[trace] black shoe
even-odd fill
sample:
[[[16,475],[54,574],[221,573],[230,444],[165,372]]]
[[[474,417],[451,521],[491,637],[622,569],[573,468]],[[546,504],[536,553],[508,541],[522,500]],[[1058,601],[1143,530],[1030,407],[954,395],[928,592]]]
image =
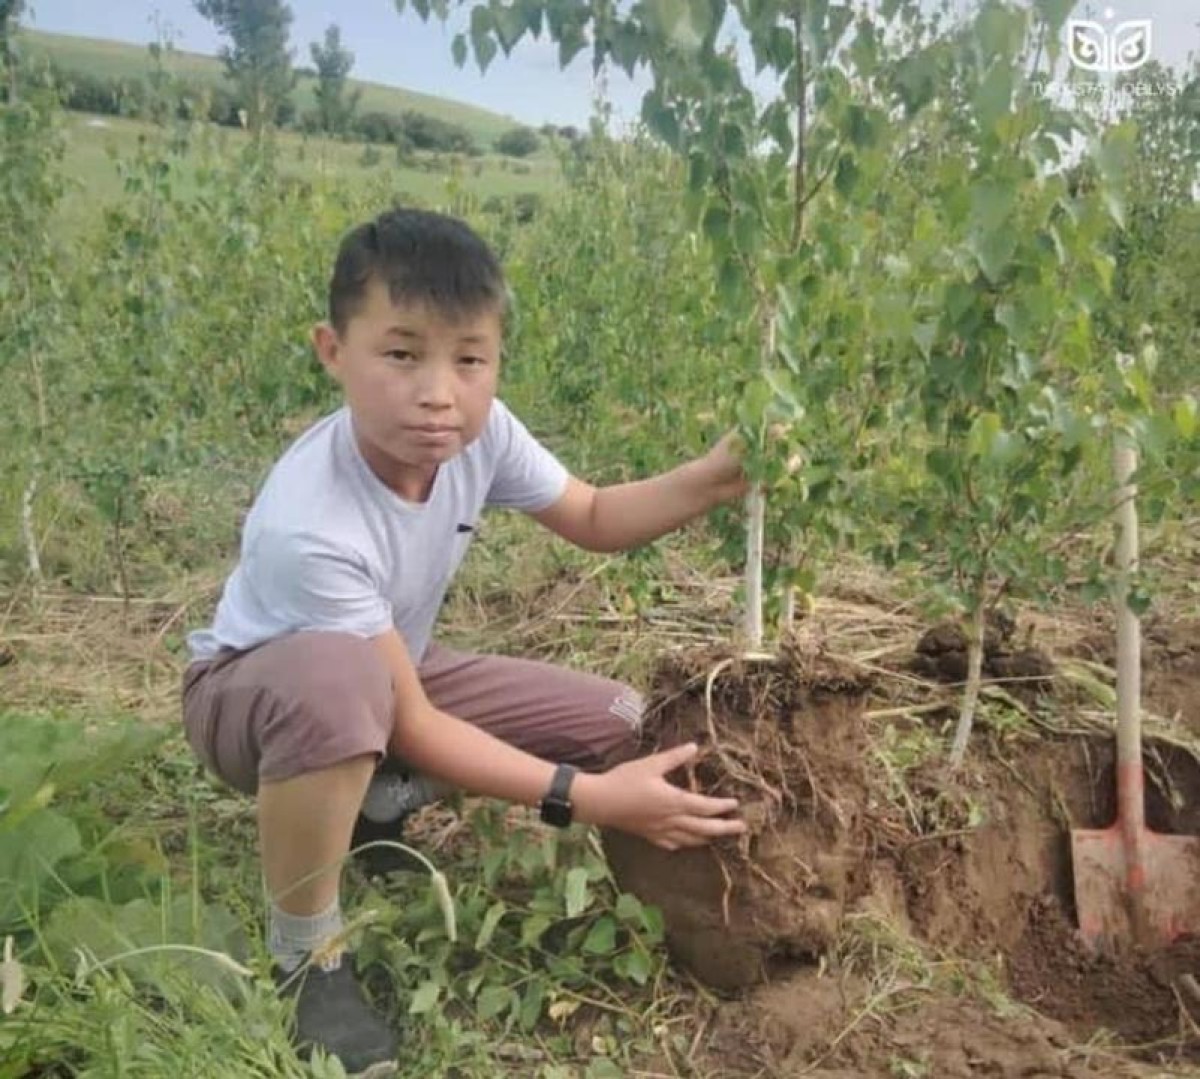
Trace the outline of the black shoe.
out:
[[[355,860],[367,877],[376,877],[399,871],[420,871],[424,869],[421,863],[409,853],[388,846],[373,846],[354,854]],[[381,823],[373,821],[360,814],[356,821],[351,840],[351,850],[368,843],[382,840],[404,842],[404,824],[407,814],[393,821]]]
[[[352,956],[345,954],[339,967],[328,972],[314,965],[298,973],[288,974],[276,969],[273,975],[284,996],[295,997],[295,1043],[305,1056],[318,1046],[338,1058],[349,1075],[360,1072],[376,1064],[396,1061],[399,1039],[365,997],[352,968]]]

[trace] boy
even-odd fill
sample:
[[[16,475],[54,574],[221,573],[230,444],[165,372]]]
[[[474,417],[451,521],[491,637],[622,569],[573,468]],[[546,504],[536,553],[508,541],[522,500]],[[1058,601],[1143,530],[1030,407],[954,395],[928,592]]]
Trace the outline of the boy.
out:
[[[189,741],[206,766],[230,785],[256,797],[261,858],[269,897],[268,940],[280,980],[312,960],[297,982],[297,1040],[337,1055],[350,1072],[396,1056],[395,1037],[358,988],[349,962],[321,947],[340,931],[339,869],[316,872],[347,854],[360,812],[379,822],[402,815],[412,802],[380,762],[397,761],[421,779],[539,807],[544,820],[562,827],[575,820],[621,828],[671,850],[742,832],[735,801],[691,794],[663,778],[695,753],[689,745],[634,761],[642,703],[628,686],[526,660],[462,655],[429,642],[438,608],[485,505],[521,509],[555,533],[590,551],[617,551],[648,542],[746,490],[729,436],[703,457],[650,480],[597,490],[573,477],[496,398],[506,293],[499,265],[486,245],[462,222],[436,214],[398,208],[352,231],[342,242],[330,284],[328,321],[313,330],[315,353],[345,393],[345,407],[313,425],[277,461],[245,522],[239,563],[228,580],[211,627],[188,637],[193,661],[183,679],[183,714]]]

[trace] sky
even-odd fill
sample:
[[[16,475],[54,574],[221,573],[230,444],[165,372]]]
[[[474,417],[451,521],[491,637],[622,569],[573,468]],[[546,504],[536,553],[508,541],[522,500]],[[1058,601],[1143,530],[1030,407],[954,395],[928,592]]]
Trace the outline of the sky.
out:
[[[296,64],[310,64],[309,43],[320,40],[330,22],[340,26],[344,45],[356,55],[352,77],[456,99],[484,107],[536,126],[545,123],[587,125],[597,92],[586,50],[565,71],[559,70],[556,48],[544,40],[522,42],[508,59],[499,54],[483,77],[472,59],[461,71],[453,63],[450,46],[456,27],[423,22],[411,10],[398,14],[393,0],[288,0],[294,16],[291,32]],[[210,23],[197,14],[191,0],[28,0],[24,24],[43,30],[146,44],[158,38],[157,25],[166,30],[177,49],[215,55],[222,41]],[[1200,0],[1087,0],[1077,3],[1072,15],[1115,26],[1124,20],[1150,19],[1153,33],[1152,57],[1182,69],[1191,53],[1200,53]],[[619,70],[608,75],[605,90],[618,119],[635,119],[646,80],[634,84]],[[955,0],[959,11],[973,7],[971,0]]]

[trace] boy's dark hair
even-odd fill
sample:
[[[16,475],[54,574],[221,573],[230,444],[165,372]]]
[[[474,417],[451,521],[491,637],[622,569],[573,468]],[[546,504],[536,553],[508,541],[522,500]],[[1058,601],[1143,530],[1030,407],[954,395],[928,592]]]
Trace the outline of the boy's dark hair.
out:
[[[332,326],[341,335],[362,304],[371,281],[376,278],[386,286],[393,303],[426,302],[445,315],[457,317],[493,308],[503,317],[507,307],[507,290],[499,263],[487,244],[462,221],[440,213],[397,207],[348,232],[340,246],[329,287],[329,316]]]

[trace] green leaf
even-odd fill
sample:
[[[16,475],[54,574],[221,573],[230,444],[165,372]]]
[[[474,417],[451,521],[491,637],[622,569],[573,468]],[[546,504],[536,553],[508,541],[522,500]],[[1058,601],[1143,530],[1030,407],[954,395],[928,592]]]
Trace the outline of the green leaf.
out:
[[[747,138],[746,133],[740,124],[733,122],[728,122],[722,125],[720,136],[723,153],[726,158],[731,161],[739,161],[747,157]]]
[[[680,130],[674,111],[666,106],[656,91],[650,91],[642,99],[641,116],[651,133],[659,137],[670,147],[677,148],[679,144]]]
[[[461,33],[457,33],[453,39],[451,49],[453,61],[457,67],[462,68],[466,61],[468,54],[468,46],[466,36]]]
[[[517,995],[512,988],[502,985],[489,985],[483,989],[476,1001],[476,1012],[480,1020],[485,1021],[494,1017],[508,1007],[517,999]]]
[[[847,200],[851,199],[859,176],[859,168],[853,155],[847,152],[841,155],[837,164],[834,182],[836,190]]]
[[[80,834],[74,823],[66,817],[51,809],[36,809],[13,827],[0,832],[0,932],[22,925],[27,910],[35,920],[42,905],[40,895],[53,879],[55,867],[81,851]]]
[[[840,126],[843,133],[847,135],[852,145],[858,149],[868,148],[877,141],[877,133],[874,115],[863,106],[858,104],[852,104],[846,110]]]
[[[896,65],[894,79],[908,115],[916,113],[933,99],[936,91],[937,69],[933,56],[928,52],[918,52],[907,55]]]
[[[618,974],[640,986],[644,986],[649,979],[652,969],[649,959],[641,950],[636,948],[618,956],[614,962],[614,968]]]
[[[1015,253],[1018,241],[1018,232],[1011,222],[1016,206],[1017,192],[1016,185],[1009,179],[989,179],[973,184],[970,193],[970,217],[967,248],[976,259],[985,276],[993,283],[997,282]]]
[[[761,120],[763,128],[769,133],[776,143],[781,153],[790,157],[794,146],[791,111],[783,101],[775,101],[764,110]]]
[[[486,948],[492,939],[496,929],[507,910],[506,904],[502,901],[496,901],[488,910],[482,923],[475,942],[475,950],[480,951]]]
[[[486,72],[487,68],[497,52],[497,45],[491,34],[494,26],[492,13],[487,7],[477,6],[472,10],[470,24],[470,37],[481,72]]]
[[[914,324],[912,332],[912,338],[925,358],[929,358],[938,330],[938,323],[936,319]]]
[[[609,955],[614,951],[616,944],[616,922],[606,914],[595,922],[583,942],[582,949],[585,953],[595,955]]]
[[[1024,14],[1013,10],[1000,3],[984,3],[981,8],[975,22],[975,34],[983,56],[989,58],[995,57],[999,61],[1008,61],[1020,49],[1024,35]]]
[[[519,1022],[523,1030],[531,1030],[535,1027],[542,1014],[545,1003],[547,990],[546,983],[540,979],[532,981],[526,988],[520,1004]]]
[[[978,416],[972,425],[968,438],[967,446],[969,457],[983,457],[987,456],[992,445],[1001,432],[1002,424],[1000,417],[995,412],[985,412]]]
[[[1013,181],[1006,178],[993,179],[989,178],[973,184],[970,189],[970,227],[982,233],[989,233],[1005,228],[1013,215],[1017,201],[1017,189]]]
[[[642,912],[642,920],[644,929],[649,939],[647,943],[654,944],[662,941],[665,931],[665,922],[661,911],[658,907],[651,905],[643,905]]]
[[[972,103],[977,121],[984,132],[992,132],[1000,118],[1010,113],[1015,74],[1013,67],[1004,60],[998,60],[991,68],[977,89]]]
[[[1176,431],[1183,440],[1189,441],[1195,436],[1200,424],[1200,405],[1198,405],[1197,398],[1190,394],[1185,394],[1174,405],[1172,411],[1172,417]]]
[[[581,866],[577,866],[568,871],[565,889],[565,906],[567,918],[575,918],[582,914],[589,906],[591,899],[588,889],[588,878],[587,869]]]
[[[707,207],[702,218],[702,229],[706,237],[712,242],[727,242],[729,233],[730,215],[725,206],[714,202]]]
[[[562,68],[567,67],[574,58],[586,45],[587,41],[581,28],[574,26],[565,27],[558,41],[559,47],[559,63]]]
[[[614,907],[614,912],[617,918],[623,922],[636,924],[640,925],[643,912],[643,906],[639,899],[631,893],[622,892],[618,897]]]
[[[495,7],[492,11],[496,32],[500,45],[506,56],[510,54],[512,49],[518,42],[526,29],[526,16],[516,5],[508,7]]]
[[[441,993],[441,987],[436,981],[428,980],[420,985],[414,993],[409,1005],[408,1014],[418,1015],[427,1013],[433,1009]]]
[[[552,919],[541,913],[530,916],[523,921],[521,931],[521,942],[524,947],[531,947],[538,945],[542,936],[550,926]]]

